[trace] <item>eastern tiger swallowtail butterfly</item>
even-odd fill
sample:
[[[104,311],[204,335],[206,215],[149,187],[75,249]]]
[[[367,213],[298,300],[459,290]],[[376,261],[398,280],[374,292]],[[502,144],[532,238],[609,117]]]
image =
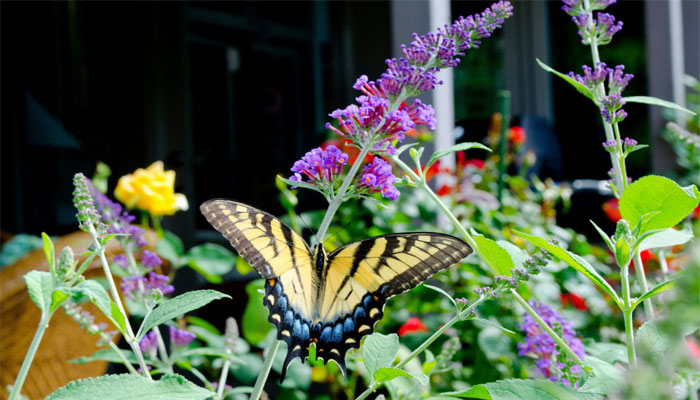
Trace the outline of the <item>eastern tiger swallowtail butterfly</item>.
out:
[[[288,351],[282,370],[282,381],[290,361],[299,356],[302,361],[308,356],[311,343],[315,344],[317,357],[335,361],[346,375],[345,354],[350,349],[359,347],[361,338],[373,331],[374,324],[382,318],[384,305],[388,298],[417,286],[435,273],[461,260],[473,251],[464,241],[452,236],[438,233],[404,233],[379,236],[348,244],[328,254],[320,243],[311,250],[301,236],[274,216],[245,204],[223,199],[213,199],[202,204],[200,210],[211,224],[228,239],[234,248],[265,280],[263,304],[269,309],[268,320],[277,327],[277,338],[287,343]]]

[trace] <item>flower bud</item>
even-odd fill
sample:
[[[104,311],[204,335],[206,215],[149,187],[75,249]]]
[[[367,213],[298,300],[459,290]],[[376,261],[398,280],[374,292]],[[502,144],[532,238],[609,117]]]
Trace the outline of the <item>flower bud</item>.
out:
[[[70,278],[73,272],[75,267],[74,254],[71,248],[67,246],[68,247],[64,247],[60,254],[56,271],[57,277],[61,282],[66,278]]]

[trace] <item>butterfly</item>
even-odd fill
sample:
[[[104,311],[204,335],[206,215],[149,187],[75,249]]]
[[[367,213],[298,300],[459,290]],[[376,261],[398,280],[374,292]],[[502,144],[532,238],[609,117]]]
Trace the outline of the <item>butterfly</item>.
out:
[[[277,338],[288,344],[288,352],[283,365],[281,380],[283,380],[289,363],[298,356],[302,361],[309,355],[310,344],[315,344],[318,359],[335,361],[346,376],[345,355],[350,348],[358,348],[362,337],[371,333],[376,322],[382,318],[385,303],[388,298],[417,286],[435,273],[457,263],[473,251],[468,245],[456,237],[439,233],[403,233],[378,236],[345,245],[328,254],[321,243],[310,249],[302,237],[276,217],[248,205],[229,200],[213,199],[202,204],[199,209],[215,229],[228,239],[233,247],[265,280],[263,303],[269,310],[268,320],[277,328]]]

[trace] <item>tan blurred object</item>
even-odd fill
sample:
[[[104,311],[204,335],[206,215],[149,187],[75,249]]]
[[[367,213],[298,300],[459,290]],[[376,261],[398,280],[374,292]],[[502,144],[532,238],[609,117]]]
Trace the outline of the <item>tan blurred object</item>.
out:
[[[93,354],[98,349],[96,345],[99,336],[89,334],[61,310],[56,310],[42,340],[23,387],[22,393],[32,399],[41,399],[72,380],[101,375],[106,371],[107,362],[94,362],[83,365],[68,363],[72,359]],[[28,349],[42,313],[30,299],[27,293],[23,275],[32,270],[48,270],[46,259],[42,249],[31,252],[15,263],[0,270],[0,394],[0,398],[7,398],[6,386],[13,384]],[[57,258],[64,247],[71,246],[77,258],[81,263],[85,258],[77,255],[84,253],[92,242],[89,234],[81,231],[63,236],[55,242],[55,253]],[[86,278],[105,277],[99,258],[95,258],[85,272]],[[93,304],[82,304],[82,308],[95,316],[95,323],[109,322]],[[121,248],[115,239],[107,244],[105,255],[110,262],[114,256],[121,253]],[[156,243],[156,235],[152,232],[147,232],[146,239],[148,243]]]

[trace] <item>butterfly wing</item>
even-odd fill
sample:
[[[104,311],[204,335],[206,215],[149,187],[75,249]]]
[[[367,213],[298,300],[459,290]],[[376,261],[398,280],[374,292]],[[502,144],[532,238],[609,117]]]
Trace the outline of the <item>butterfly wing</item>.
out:
[[[327,267],[321,279],[323,289],[317,305],[319,320],[312,330],[312,337],[318,337],[317,356],[335,360],[345,372],[345,353],[351,348],[359,347],[360,339],[373,331],[374,324],[383,317],[383,308],[387,298],[413,288],[437,272],[459,261],[471,253],[472,249],[463,241],[453,236],[437,233],[403,233],[375,237],[349,244],[329,254]]]
[[[304,240],[288,226],[275,217],[253,207],[229,200],[215,199],[202,203],[200,210],[211,224],[228,239],[236,251],[266,279],[266,290],[264,303],[270,311],[269,319],[278,329],[278,338],[286,341],[290,340],[290,331],[297,319],[310,319],[314,301],[312,294],[316,292],[316,279],[312,269],[312,258],[308,247]],[[285,325],[285,316],[288,312],[294,317]]]

